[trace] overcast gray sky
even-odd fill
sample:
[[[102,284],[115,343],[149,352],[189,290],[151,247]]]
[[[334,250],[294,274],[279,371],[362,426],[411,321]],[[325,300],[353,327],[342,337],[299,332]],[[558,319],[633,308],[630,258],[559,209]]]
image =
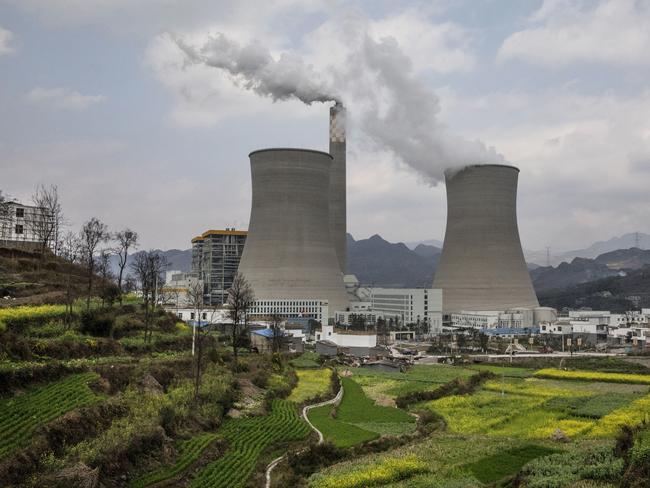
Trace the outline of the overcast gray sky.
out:
[[[419,2],[296,0],[258,1],[169,0],[0,0],[0,190],[27,202],[36,184],[58,184],[67,216],[73,228],[94,215],[114,229],[128,226],[140,232],[143,247],[188,248],[190,239],[207,228],[246,227],[250,210],[249,151],[262,147],[293,146],[327,150],[328,106],[317,102],[309,106],[295,100],[274,102],[247,90],[221,70],[187,60],[174,38],[200,47],[218,32],[244,47],[252,42],[269,50],[273,59],[299,59],[321,75],[347,80],[347,96],[360,100],[348,128],[348,230],[358,239],[378,233],[392,242],[443,238],[446,211],[443,185],[434,185],[440,161],[411,161],[393,147],[378,143],[371,117],[396,100],[370,72],[353,74],[357,46],[346,37],[352,30],[397,55],[394,73],[416,83],[418,91],[403,94],[410,107],[421,97],[439,109],[434,122],[451,134],[494,148],[506,160],[520,167],[519,220],[524,248],[572,249],[627,232],[650,230],[650,0],[480,0]],[[391,136],[417,130],[423,114],[409,109],[408,117],[389,128]]]

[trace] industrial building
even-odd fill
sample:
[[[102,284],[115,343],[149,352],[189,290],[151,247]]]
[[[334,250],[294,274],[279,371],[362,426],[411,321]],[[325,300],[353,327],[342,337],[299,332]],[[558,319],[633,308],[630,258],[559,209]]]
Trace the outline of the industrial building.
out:
[[[271,315],[279,310],[272,303],[279,303],[295,310],[300,309],[302,302],[327,302],[329,318],[333,318],[335,310],[348,310],[349,305],[339,261],[330,231],[330,182],[333,158],[330,154],[308,149],[275,148],[255,151],[249,154],[252,180],[252,202],[248,236],[239,267],[239,271],[250,284],[254,291],[257,307],[268,310]]]
[[[503,310],[520,307],[534,308],[539,306],[525,262],[519,236],[516,211],[517,186],[519,170],[513,166],[488,164],[468,166],[459,170],[449,170],[445,173],[447,194],[447,223],[443,249],[432,287],[443,290],[443,312],[448,318],[450,314],[466,311]]]
[[[233,279],[238,270],[248,233],[245,231],[228,228],[224,230],[209,230],[192,239],[192,275],[203,282],[204,290],[204,305],[219,306],[227,302],[228,296],[228,290],[232,285]]]
[[[386,318],[394,317],[400,325],[415,324],[428,324],[429,336],[442,332],[442,306],[443,294],[441,289],[424,289],[417,288],[411,289],[372,287],[368,289],[370,293],[371,308],[373,312]]]
[[[320,300],[306,299],[297,300],[295,299],[262,299],[256,298],[248,313],[251,319],[265,319],[271,316],[278,316],[284,320],[288,319],[299,318],[313,319],[321,323],[327,323],[329,318],[329,306],[327,301]]]

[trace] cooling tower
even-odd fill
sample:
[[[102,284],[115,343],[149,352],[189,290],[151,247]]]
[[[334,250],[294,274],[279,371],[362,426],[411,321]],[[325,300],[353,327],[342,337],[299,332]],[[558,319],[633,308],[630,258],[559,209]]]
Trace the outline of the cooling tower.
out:
[[[346,310],[349,306],[337,257],[330,234],[330,218],[329,195],[332,158],[329,154],[319,151],[283,148],[254,151],[250,155],[252,182],[252,204],[248,235],[239,267],[239,271],[253,287],[255,297],[260,300],[275,299],[325,299],[329,301],[329,313],[332,317],[335,311]]]
[[[504,165],[477,165],[446,173],[447,203],[448,207],[447,224],[443,249],[432,287],[443,289],[443,310],[445,314],[463,311],[494,311],[517,307],[538,307],[538,303],[523,255],[518,230],[516,211],[518,168]]]
[[[329,151],[333,159],[330,174],[329,196],[330,210],[330,232],[338,260],[341,272],[346,275],[347,257],[346,201],[346,146],[345,123],[345,109],[338,101],[330,110],[330,132]]]

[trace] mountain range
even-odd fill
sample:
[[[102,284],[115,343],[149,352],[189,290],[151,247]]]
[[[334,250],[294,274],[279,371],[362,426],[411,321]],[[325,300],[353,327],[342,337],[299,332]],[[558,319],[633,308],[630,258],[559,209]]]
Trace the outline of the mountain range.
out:
[[[432,244],[440,241],[432,240],[415,243],[390,243],[377,234],[365,239],[356,240],[349,233],[347,237],[348,257],[348,273],[356,275],[362,284],[390,287],[414,287],[431,286],[441,251],[441,247]],[[528,266],[535,289],[538,293],[566,288],[601,279],[626,275],[631,270],[638,270],[650,262],[650,250],[632,248],[609,249],[621,243],[636,242],[637,238],[635,234],[627,234],[607,241],[600,241],[582,250],[566,253],[567,256],[577,255],[555,266],[542,266],[529,262]],[[190,271],[191,265],[191,249],[185,250],[174,249],[160,252],[167,260],[170,270]],[[650,242],[650,236],[639,234],[638,240],[642,241],[647,236]],[[113,258],[113,269],[117,269],[117,258]]]

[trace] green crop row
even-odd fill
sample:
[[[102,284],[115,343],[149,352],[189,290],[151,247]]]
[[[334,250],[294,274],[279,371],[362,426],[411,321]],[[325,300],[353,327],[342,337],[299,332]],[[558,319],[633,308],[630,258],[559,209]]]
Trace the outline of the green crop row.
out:
[[[12,398],[0,400],[0,438],[2,442],[0,446],[0,458],[3,458],[15,450],[27,444],[36,428],[49,422],[71,410],[94,403],[98,398],[87,385],[99,376],[94,373],[82,373],[69,376],[61,380]]]
[[[272,409],[270,415],[228,420],[218,432],[228,443],[229,449],[223,456],[208,465],[198,473],[191,486],[205,488],[235,488],[245,486],[247,481],[254,469],[258,459],[265,449],[277,443],[302,440],[309,434],[309,427],[299,418],[295,404],[285,400],[275,399],[272,404]]]
[[[219,436],[215,433],[204,433],[204,434],[194,437],[179,444],[179,455],[174,465],[165,468],[151,473],[139,479],[132,483],[132,488],[143,488],[172,478],[184,472],[190,466],[196,462],[204,450]]]

